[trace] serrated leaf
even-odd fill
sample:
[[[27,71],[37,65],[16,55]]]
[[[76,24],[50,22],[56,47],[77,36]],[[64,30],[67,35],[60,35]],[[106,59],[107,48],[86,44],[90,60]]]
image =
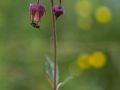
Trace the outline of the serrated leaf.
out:
[[[47,55],[46,58],[46,73],[48,77],[48,78],[50,81],[50,83],[51,81],[53,86],[54,82],[54,63]],[[58,66],[57,64],[56,73],[56,85],[59,81],[59,75]]]

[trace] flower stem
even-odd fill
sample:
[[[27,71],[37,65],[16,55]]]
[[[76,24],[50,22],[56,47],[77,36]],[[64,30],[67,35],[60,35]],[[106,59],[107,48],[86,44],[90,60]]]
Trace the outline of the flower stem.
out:
[[[37,0],[37,2],[38,4],[40,0]]]
[[[59,1],[60,6],[62,1],[60,0],[59,0]]]
[[[55,16],[53,12],[54,2],[54,0],[51,0],[51,5],[52,19],[52,25],[53,23],[52,27],[53,31],[52,29],[53,34],[53,38],[54,52],[54,83],[53,90],[57,90],[56,77],[56,73],[57,59],[57,44],[56,43],[57,39],[55,38],[57,38],[56,33],[56,20]]]

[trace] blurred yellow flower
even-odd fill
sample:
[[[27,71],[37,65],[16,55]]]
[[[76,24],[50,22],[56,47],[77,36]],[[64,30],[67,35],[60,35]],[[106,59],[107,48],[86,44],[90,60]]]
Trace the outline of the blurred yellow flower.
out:
[[[75,10],[78,15],[82,17],[86,17],[90,16],[90,15],[92,11],[92,7],[93,9],[91,1],[80,1],[78,2],[77,2],[75,6]]]
[[[85,54],[81,55],[78,57],[77,64],[81,69],[88,69],[92,66],[89,64],[89,55],[88,54]]]
[[[93,24],[92,20],[89,16],[89,18],[79,18],[78,21],[78,25],[80,29],[86,30],[90,30],[92,28],[92,24]]]
[[[106,56],[103,52],[99,51],[96,51],[98,52],[94,52],[93,54],[84,54],[79,56],[77,60],[77,64],[80,69],[91,69],[89,68],[93,67],[97,69],[104,67],[106,63]]]
[[[94,53],[89,57],[89,61],[90,65],[94,67],[95,68],[102,68],[106,63],[106,57],[104,53],[99,51]]]
[[[112,18],[112,14],[109,8],[105,6],[103,6],[99,7],[96,11],[96,20],[101,23],[106,23],[110,22],[110,21]]]

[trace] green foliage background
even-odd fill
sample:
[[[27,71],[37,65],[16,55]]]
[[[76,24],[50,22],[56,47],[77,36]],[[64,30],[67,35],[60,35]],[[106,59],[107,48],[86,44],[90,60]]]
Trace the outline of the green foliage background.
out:
[[[31,2],[34,2],[34,0],[15,0],[17,1],[9,0],[1,0],[0,3],[0,90],[51,90],[50,86],[46,79],[44,72],[44,68],[45,56],[47,54],[52,58],[52,52],[51,38],[50,40],[51,34],[51,23],[50,4],[50,0],[40,0],[46,7],[47,11],[40,24],[41,27],[38,31],[30,26],[29,13],[28,7]],[[104,25],[97,23],[93,14],[93,20],[94,25],[92,29],[88,31],[86,31],[79,29],[76,23],[77,21],[77,16],[74,9],[75,3],[79,0],[63,0],[63,4],[65,11],[64,16],[60,18],[57,22],[57,32],[58,36],[57,37],[58,41],[57,46],[58,44],[58,59],[61,78],[60,79],[61,81],[66,78],[69,74],[69,68],[70,64],[74,62],[80,54],[100,50],[108,53],[108,58],[106,67],[100,70],[91,70],[85,73],[81,76],[76,77],[63,87],[61,87],[61,90],[120,90],[120,60],[119,62],[120,56],[120,17],[119,19],[120,13],[120,9],[119,0],[91,0],[96,7],[100,5],[105,5],[109,6],[112,12],[112,20],[108,25]]]

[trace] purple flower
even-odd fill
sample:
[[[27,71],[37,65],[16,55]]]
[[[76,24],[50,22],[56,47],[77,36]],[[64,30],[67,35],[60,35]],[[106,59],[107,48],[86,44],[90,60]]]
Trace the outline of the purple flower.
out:
[[[64,11],[62,6],[61,5],[57,5],[53,7],[53,12],[56,17],[56,20],[59,16],[63,15]]]
[[[31,25],[36,28],[39,28],[40,26],[38,24],[40,21],[45,12],[45,10],[44,6],[39,3],[34,3],[30,4],[29,8],[31,21]]]

